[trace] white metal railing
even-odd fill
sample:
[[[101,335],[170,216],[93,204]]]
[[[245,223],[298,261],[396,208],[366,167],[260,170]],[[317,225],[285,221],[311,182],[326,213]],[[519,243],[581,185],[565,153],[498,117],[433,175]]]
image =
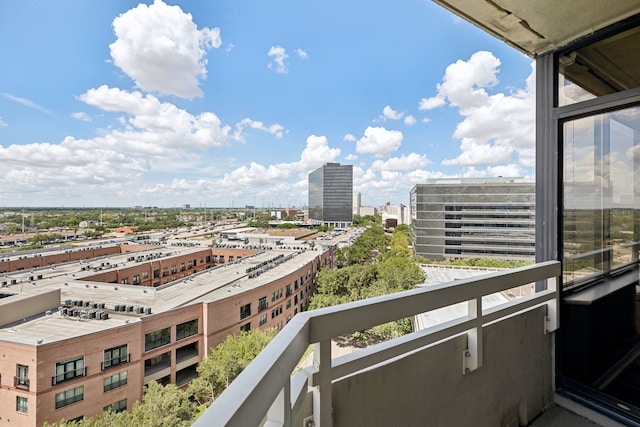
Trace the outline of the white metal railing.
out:
[[[558,279],[561,273],[560,262],[550,261],[529,266],[455,281],[298,314],[285,327],[196,422],[193,426],[290,426],[308,392],[313,394],[313,419],[315,426],[331,426],[332,381],[385,362],[441,340],[464,334],[468,336],[468,347],[461,356],[463,374],[482,367],[482,326],[542,305],[547,305],[547,313],[540,323],[546,334],[558,328]],[[336,337],[407,317],[467,301],[468,315],[333,359],[331,355],[331,340]],[[483,310],[481,297],[535,282],[546,282],[546,290]],[[314,344],[314,366],[292,375],[304,353],[310,344]]]

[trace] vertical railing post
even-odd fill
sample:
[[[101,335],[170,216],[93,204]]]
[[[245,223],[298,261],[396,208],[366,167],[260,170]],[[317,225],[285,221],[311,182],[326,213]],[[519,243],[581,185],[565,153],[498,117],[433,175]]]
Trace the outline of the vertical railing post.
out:
[[[482,297],[480,296],[476,298],[468,301],[468,312],[469,316],[474,318],[475,322],[474,328],[467,331],[467,348],[463,353],[463,374],[466,374],[477,369],[482,366],[483,362],[482,312]]]
[[[544,329],[545,334],[550,333],[558,329],[559,325],[559,319],[558,302],[560,297],[560,293],[558,289],[558,277],[554,276],[547,279],[546,281],[548,290],[552,290],[556,293],[556,297],[552,299],[547,302],[547,314],[545,320],[544,326],[545,330]]]
[[[332,400],[331,347],[331,340],[327,340],[314,344],[313,356],[314,358],[314,365],[318,370],[319,380],[313,391],[313,418],[316,427],[332,427]]]

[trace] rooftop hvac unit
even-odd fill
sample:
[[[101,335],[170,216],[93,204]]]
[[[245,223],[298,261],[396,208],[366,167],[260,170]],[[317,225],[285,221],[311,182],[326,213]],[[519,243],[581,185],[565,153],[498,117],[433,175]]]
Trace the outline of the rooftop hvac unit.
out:
[[[99,303],[95,302],[93,302],[92,305],[93,308],[95,309],[99,308]]]
[[[67,315],[68,313],[68,308],[64,307],[63,307],[61,311],[60,309],[60,313],[63,315]]]
[[[92,302],[90,301],[85,301],[84,304],[85,307],[90,307],[92,304]]]
[[[110,317],[109,316],[108,312],[101,311],[100,313],[99,311],[100,319],[102,320],[106,320]]]
[[[64,301],[64,305],[68,307],[72,306],[73,305],[73,301],[69,299],[68,299]]]
[[[91,319],[95,319],[97,317],[96,312],[95,310],[90,310],[88,313],[88,317]]]
[[[152,310],[151,312],[151,307],[146,307],[145,310],[145,314],[149,315],[150,313],[151,315]]]
[[[128,312],[132,312],[134,308],[134,306],[132,305],[127,305],[126,307],[126,311]]]
[[[140,306],[137,306],[136,308],[136,312],[139,314],[143,314],[144,312],[144,307]]]
[[[114,307],[114,309],[116,312],[120,312],[121,310],[121,306],[120,304],[116,304]]]
[[[99,303],[98,302],[98,307],[96,308],[105,309],[105,303],[103,302]]]

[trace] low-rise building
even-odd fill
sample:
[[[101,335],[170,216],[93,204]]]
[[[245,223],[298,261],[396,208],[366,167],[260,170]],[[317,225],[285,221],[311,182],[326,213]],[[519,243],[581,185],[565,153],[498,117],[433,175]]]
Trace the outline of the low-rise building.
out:
[[[296,313],[305,310],[316,286],[316,276],[321,267],[332,266],[332,251],[300,246],[295,249],[264,250],[243,248],[175,246],[111,245],[1,259],[2,276],[0,297],[0,425],[39,426],[45,421],[69,420],[97,415],[105,409],[126,410],[142,397],[144,385],[153,380],[185,386],[197,375],[196,367],[210,349],[230,334],[257,328],[282,328]]]

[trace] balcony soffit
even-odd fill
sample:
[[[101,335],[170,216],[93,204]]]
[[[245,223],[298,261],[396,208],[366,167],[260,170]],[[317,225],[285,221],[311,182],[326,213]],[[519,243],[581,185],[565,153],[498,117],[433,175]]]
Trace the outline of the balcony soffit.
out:
[[[433,0],[433,1],[498,38],[502,40],[531,57],[557,50],[571,43],[608,26],[640,13],[640,0],[582,0],[578,2],[547,0],[524,1],[520,0]]]

